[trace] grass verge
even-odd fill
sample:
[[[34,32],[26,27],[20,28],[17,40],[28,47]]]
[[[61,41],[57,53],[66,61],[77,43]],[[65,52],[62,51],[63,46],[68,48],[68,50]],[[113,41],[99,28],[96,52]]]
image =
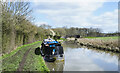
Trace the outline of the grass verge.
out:
[[[49,70],[45,64],[45,63],[41,56],[39,55],[40,56],[36,55],[35,54],[34,52],[36,47],[40,46],[41,42],[42,41],[38,41],[38,42],[33,43],[21,46],[22,47],[20,47],[16,49],[20,49],[16,51],[15,49],[14,53],[13,51],[11,55],[11,52],[9,57],[8,54],[4,56],[4,58],[2,60],[2,71],[17,71],[17,70],[19,67],[20,62],[21,62],[24,55],[26,51],[30,48],[31,48],[30,52],[29,52],[26,60],[24,64],[24,65],[23,69],[24,67],[23,71],[41,71],[48,72]]]
[[[45,64],[45,63],[42,57],[40,56],[42,55],[35,55],[34,51],[35,52],[34,48],[33,50],[32,48],[28,56],[27,55],[27,59],[24,66],[23,71],[42,71],[46,72],[49,71],[49,70]]]
[[[25,47],[33,45],[39,43],[41,43],[41,41],[39,41],[29,44],[24,45],[19,47],[11,52],[12,53],[6,54],[4,54],[4,55],[0,57],[0,59],[4,59],[15,54],[16,53],[21,49]]]
[[[115,36],[111,37],[86,37],[84,38],[92,39],[96,39],[107,40],[111,39],[116,40],[118,39],[118,36]]]

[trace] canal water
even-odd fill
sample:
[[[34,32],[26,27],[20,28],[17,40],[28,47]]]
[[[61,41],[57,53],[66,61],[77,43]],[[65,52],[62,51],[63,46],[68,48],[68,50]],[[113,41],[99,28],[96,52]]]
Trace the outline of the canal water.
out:
[[[50,70],[51,71],[118,71],[118,54],[113,53],[109,52],[105,52],[100,50],[85,48],[87,47],[83,47],[73,44],[63,43],[62,45],[64,48],[64,61],[55,61],[54,63],[50,62],[46,62],[46,64]]]

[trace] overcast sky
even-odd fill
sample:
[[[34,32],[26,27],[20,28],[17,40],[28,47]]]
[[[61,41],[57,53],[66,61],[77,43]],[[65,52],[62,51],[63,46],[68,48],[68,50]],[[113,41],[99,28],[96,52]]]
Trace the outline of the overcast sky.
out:
[[[118,31],[118,0],[101,0],[101,3],[99,0],[99,2],[95,0],[51,0],[53,1],[47,0],[40,1],[38,0],[33,1],[35,2],[31,2],[31,5],[33,9],[33,16],[35,19],[34,21],[36,25],[40,25],[46,23],[44,24],[48,24],[55,28],[56,27],[65,27],[63,26],[69,27],[90,28],[90,27],[94,28],[98,28],[102,29],[103,32],[114,32]]]

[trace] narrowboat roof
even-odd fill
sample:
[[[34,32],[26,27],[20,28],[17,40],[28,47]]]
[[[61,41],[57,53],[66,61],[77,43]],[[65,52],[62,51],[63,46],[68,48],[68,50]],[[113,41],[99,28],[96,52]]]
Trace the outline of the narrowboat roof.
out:
[[[48,39],[44,39],[43,42],[45,44],[52,44],[57,43],[59,42],[54,40],[50,38]]]

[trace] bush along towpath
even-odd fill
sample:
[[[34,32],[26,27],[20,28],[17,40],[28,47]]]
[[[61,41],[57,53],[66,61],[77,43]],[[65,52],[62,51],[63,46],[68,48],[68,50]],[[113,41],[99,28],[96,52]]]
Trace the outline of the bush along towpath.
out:
[[[40,47],[41,41],[39,41],[34,43],[33,43],[21,46],[22,47],[19,47],[15,50],[8,54],[3,55],[3,57],[1,58],[0,59],[2,59],[2,70],[3,73],[7,71],[12,71],[10,72],[15,71],[36,71],[40,72],[40,71],[45,73],[49,73],[49,70],[45,64],[45,63],[42,57],[40,56],[42,55],[36,55],[35,52],[35,47],[36,49],[39,45]]]

